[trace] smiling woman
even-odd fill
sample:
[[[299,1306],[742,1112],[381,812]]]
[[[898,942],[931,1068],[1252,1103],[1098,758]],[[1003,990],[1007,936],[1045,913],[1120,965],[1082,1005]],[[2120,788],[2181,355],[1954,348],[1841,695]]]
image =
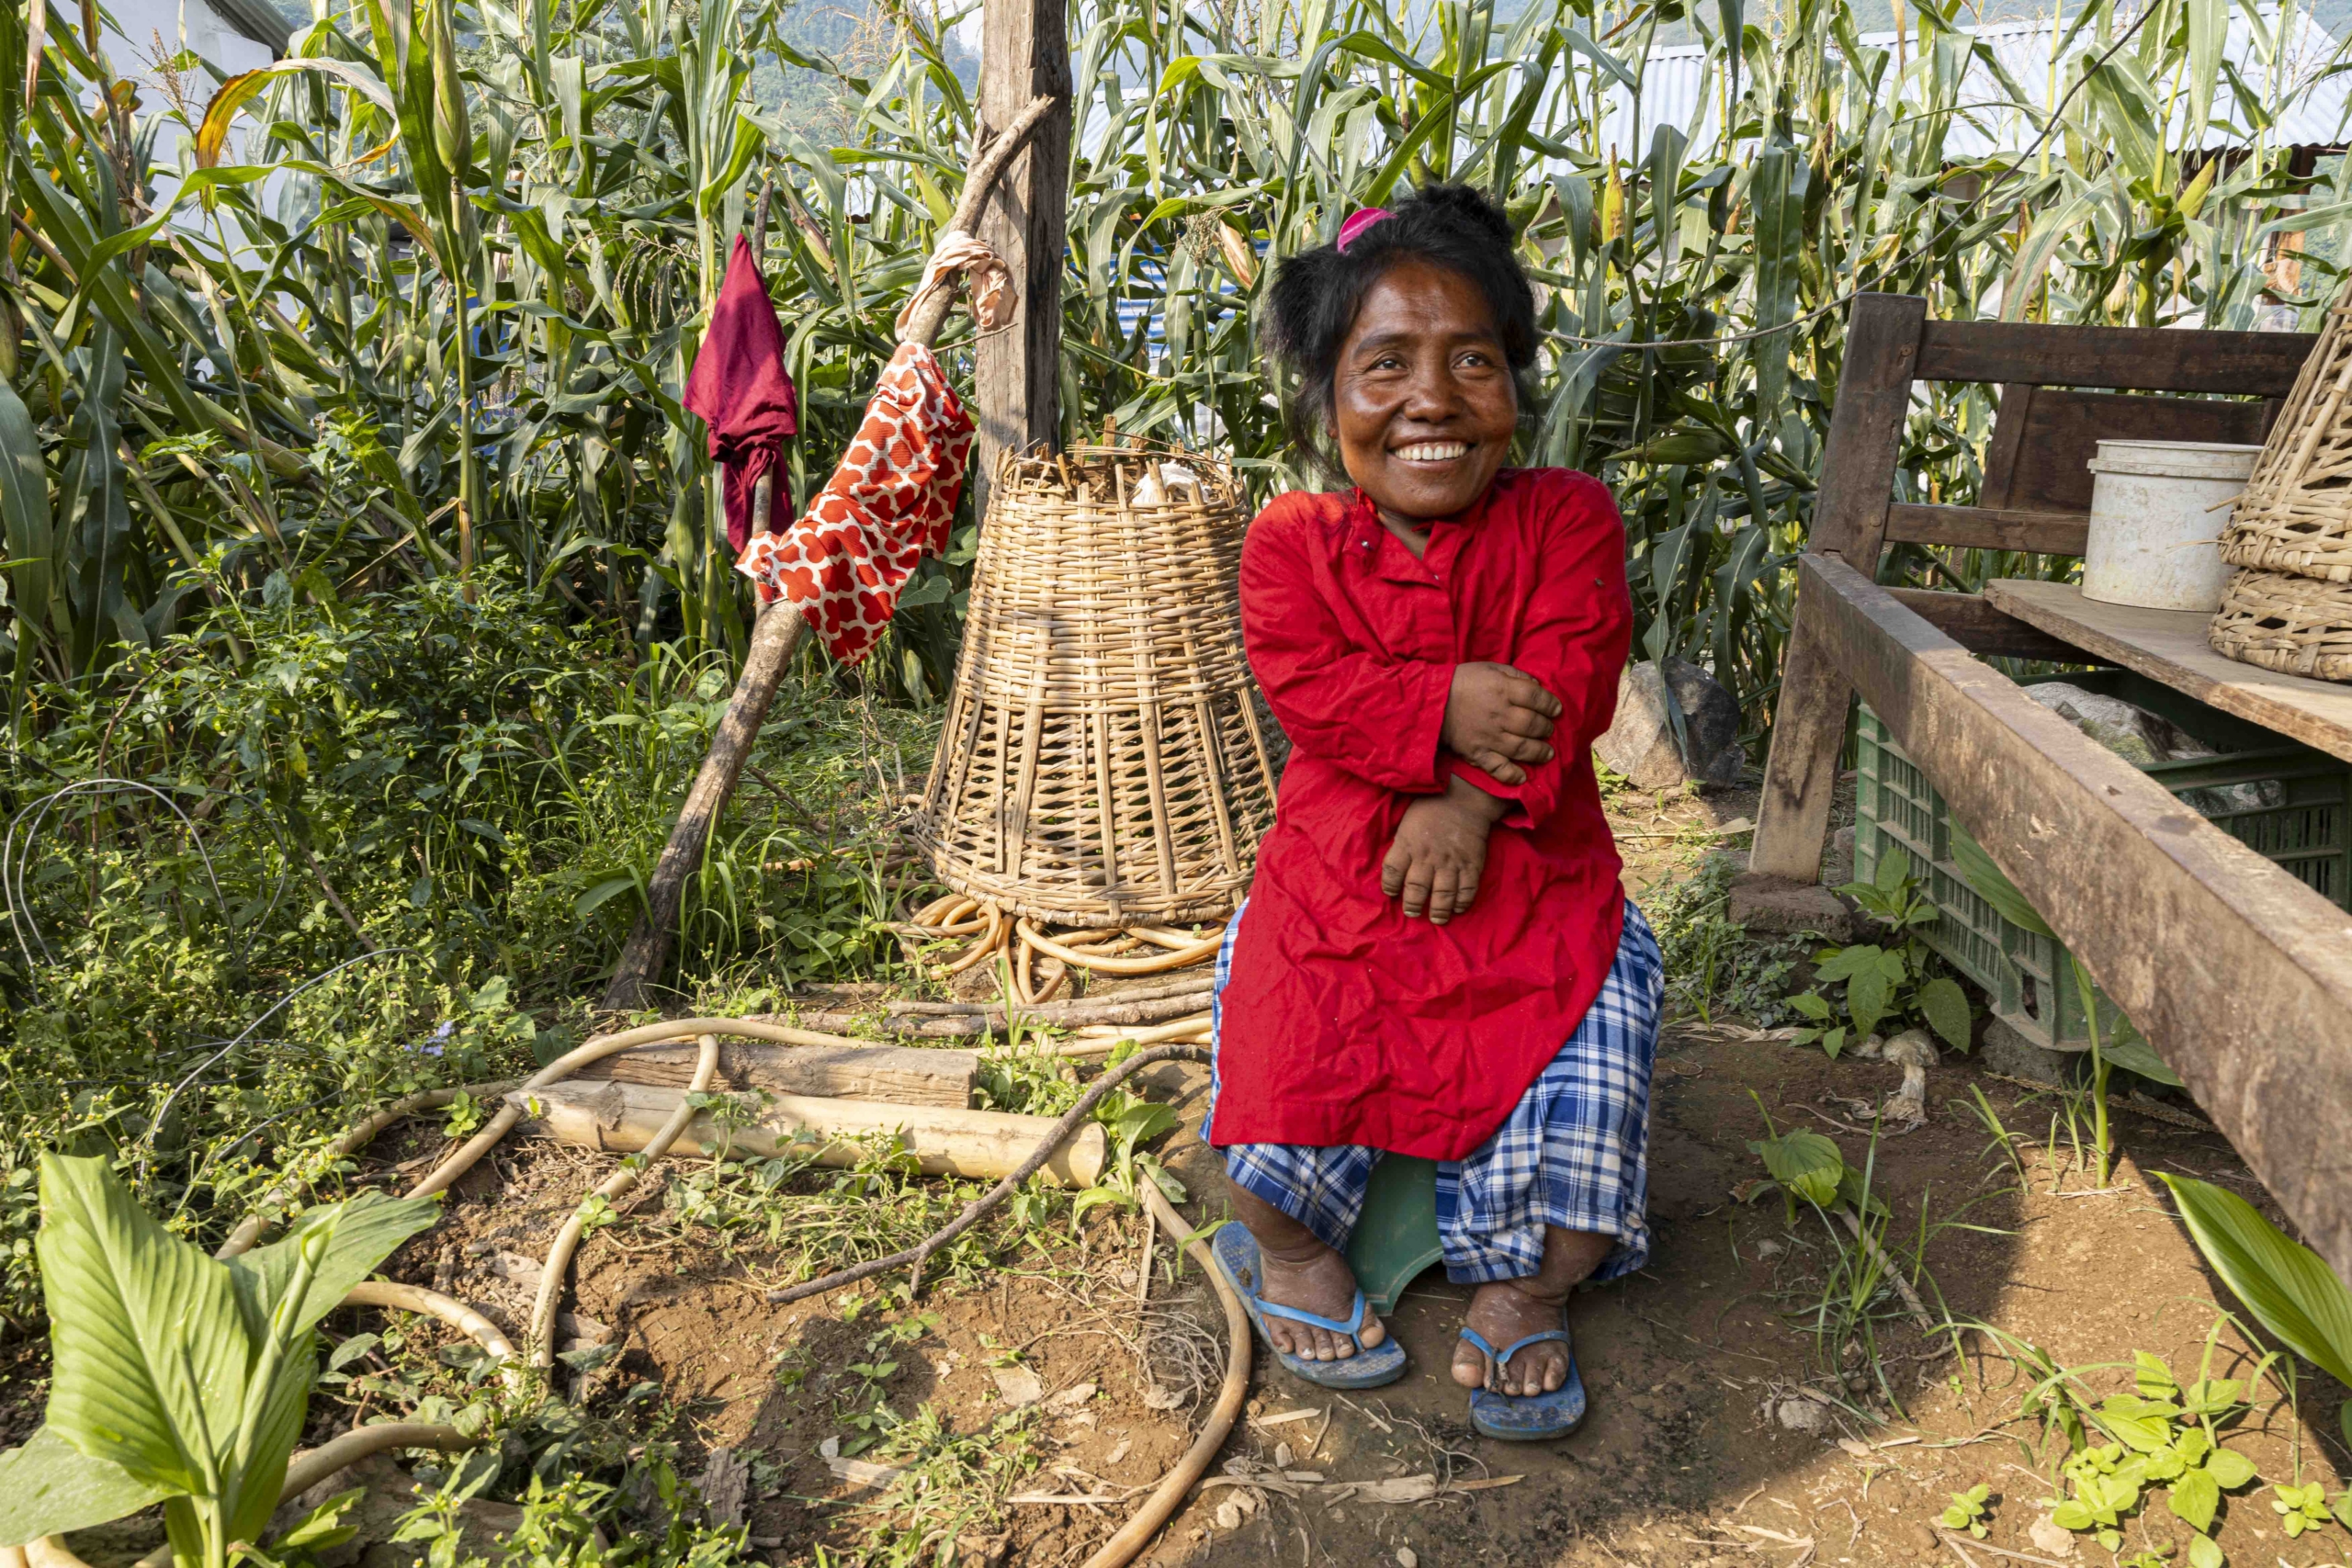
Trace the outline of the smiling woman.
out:
[[[1585,1411],[1563,1308],[1576,1283],[1627,1274],[1645,1260],[1647,1092],[1663,976],[1656,943],[1625,896],[1590,764],[1589,743],[1609,722],[1631,632],[1623,526],[1607,489],[1570,470],[1507,468],[1534,342],[1532,299],[1501,212],[1456,186],[1350,219],[1335,243],[1285,261],[1273,285],[1265,338],[1300,379],[1288,413],[1294,439],[1352,488],[1279,497],[1250,526],[1240,571],[1244,633],[1253,670],[1295,747],[1248,905],[1231,926],[1219,968],[1212,1143],[1224,1151],[1238,1216],[1215,1250],[1286,1366],[1311,1382],[1363,1388],[1403,1375],[1404,1356],[1366,1307],[1342,1254],[1384,1152],[1436,1159],[1441,1236],[1451,1276],[1477,1285],[1452,1372],[1472,1393],[1471,1424],[1498,1438],[1564,1436]]]

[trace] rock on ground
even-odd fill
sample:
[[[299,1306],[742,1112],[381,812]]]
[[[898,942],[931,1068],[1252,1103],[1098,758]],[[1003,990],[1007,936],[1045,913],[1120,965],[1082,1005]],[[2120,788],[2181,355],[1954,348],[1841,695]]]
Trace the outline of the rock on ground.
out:
[[[1859,940],[1867,923],[1830,888],[1817,883],[1798,883],[1755,873],[1745,874],[1730,889],[1729,919],[1750,931],[1786,933],[1812,932],[1839,942]]]
[[[1667,790],[1689,780],[1724,785],[1736,784],[1746,759],[1738,741],[1741,716],[1736,701],[1710,673],[1689,660],[1668,656],[1662,677],[1657,660],[1634,661],[1620,676],[1614,722],[1593,746],[1602,762],[1640,788]],[[1689,743],[1689,763],[1678,745],[1667,705],[1669,685],[1673,703],[1680,709]]]

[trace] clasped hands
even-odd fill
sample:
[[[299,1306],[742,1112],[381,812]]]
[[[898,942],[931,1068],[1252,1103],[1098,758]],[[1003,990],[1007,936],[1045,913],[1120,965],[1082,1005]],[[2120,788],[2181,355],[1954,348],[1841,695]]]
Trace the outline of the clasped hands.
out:
[[[1513,804],[1452,774],[1443,794],[1416,798],[1406,809],[1381,872],[1384,897],[1402,898],[1403,914],[1442,925],[1471,906],[1482,877],[1488,833]],[[1555,753],[1547,741],[1563,709],[1560,700],[1532,677],[1510,665],[1487,662],[1458,665],[1454,670],[1442,731],[1443,746],[1506,785],[1525,782],[1524,765],[1549,761]]]

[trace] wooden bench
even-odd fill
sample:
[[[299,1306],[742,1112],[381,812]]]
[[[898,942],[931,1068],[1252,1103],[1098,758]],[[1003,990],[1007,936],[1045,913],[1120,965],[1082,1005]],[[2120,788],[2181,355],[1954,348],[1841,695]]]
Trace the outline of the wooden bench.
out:
[[[1883,589],[1874,581],[1883,546],[1899,541],[2073,555],[2084,548],[2092,455],[2100,437],[2258,442],[2315,340],[2287,334],[1930,321],[1919,299],[1864,294],[1856,301],[1799,591],[1749,869],[1750,886],[1817,882],[1852,696],[1866,700],[1982,845],[2142,1031],[2339,1275],[2352,1279],[2352,917],[2177,801],[2160,785],[2030,698],[1980,654],[2119,664],[2335,755],[2352,759],[2352,687],[2274,674],[2223,660],[2204,645],[2204,617],[2095,604],[2064,583],[1996,581],[1982,595]],[[1979,506],[1895,505],[1893,488],[1916,379],[1990,383],[2002,389]]]

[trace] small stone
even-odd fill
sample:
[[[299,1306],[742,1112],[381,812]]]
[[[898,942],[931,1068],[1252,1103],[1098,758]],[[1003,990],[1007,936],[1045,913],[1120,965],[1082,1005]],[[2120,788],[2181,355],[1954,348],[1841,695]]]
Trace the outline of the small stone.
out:
[[[1832,1424],[1828,1410],[1810,1399],[1792,1398],[1779,1402],[1775,1414],[1780,1424],[1788,1430],[1817,1435],[1831,1429]]]
[[[1238,1502],[1230,1497],[1219,1504],[1215,1514],[1216,1522],[1219,1529],[1228,1531],[1238,1530],[1242,1523],[1243,1516]]]
[[[539,1286],[542,1267],[540,1261],[509,1251],[501,1250],[492,1256],[491,1273],[514,1285],[526,1293],[535,1293]]]
[[[1068,1415],[1082,1409],[1096,1395],[1097,1384],[1090,1381],[1060,1391],[1045,1402],[1047,1411],[1059,1415]]]
[[[1898,1527],[1897,1534],[1917,1551],[1933,1553],[1940,1549],[1941,1542],[1935,1531],[1926,1525],[1914,1522]]]
[[[1410,1547],[1399,1547],[1396,1551],[1396,1558],[1398,1568],[1418,1568],[1419,1560],[1417,1555]]]
[[[1718,784],[1737,784],[1746,758],[1738,740],[1742,716],[1736,701],[1706,670],[1678,657],[1667,657],[1662,675],[1659,661],[1645,660],[1631,662],[1620,675],[1614,720],[1594,743],[1593,750],[1603,763],[1639,788],[1663,791],[1692,779]],[[1668,701],[1680,711],[1685,746],[1678,743]]]
[[[1293,1451],[1289,1444],[1285,1441],[1277,1443],[1274,1452],[1274,1463],[1277,1468],[1286,1470],[1292,1467],[1294,1459]]]
[[[1863,921],[1826,886],[1749,873],[1732,885],[1728,908],[1729,919],[1749,931],[1788,933],[1810,932],[1838,942],[1857,941],[1863,929]]]
[[[989,1368],[1001,1397],[1009,1404],[1017,1407],[1038,1404],[1044,1397],[1042,1383],[1034,1370],[1019,1366]]]
[[[2058,1525],[2052,1517],[2045,1515],[2034,1520],[2029,1530],[2030,1539],[2037,1550],[2056,1558],[2071,1558],[2075,1551],[2075,1538],[2072,1532]]]

